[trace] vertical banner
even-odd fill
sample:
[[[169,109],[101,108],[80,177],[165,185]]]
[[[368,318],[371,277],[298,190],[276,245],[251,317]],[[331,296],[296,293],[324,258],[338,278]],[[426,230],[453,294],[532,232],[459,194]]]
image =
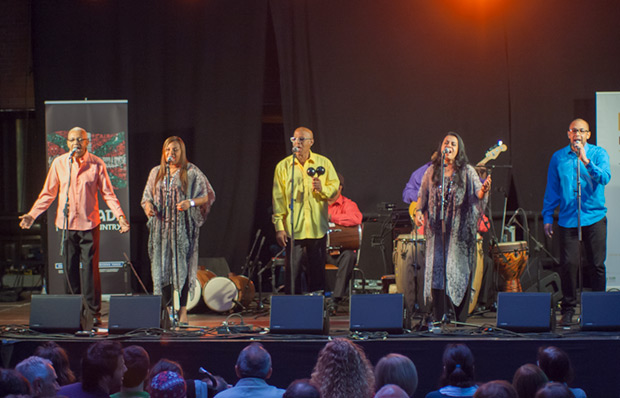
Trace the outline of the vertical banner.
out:
[[[604,148],[610,156],[610,163],[611,179],[605,190],[608,224],[606,269],[607,267],[607,289],[620,289],[620,244],[620,206],[620,169],[620,92],[596,92],[597,133],[597,145]]]
[[[82,127],[87,131],[89,140],[88,151],[104,160],[116,195],[127,218],[130,219],[129,208],[128,167],[127,157],[128,153],[127,140],[128,123],[127,100],[87,101],[45,101],[46,138],[47,142],[48,168],[56,157],[68,151],[66,140],[68,132],[72,127]],[[125,253],[130,259],[130,233],[120,234],[118,221],[99,193],[100,233],[100,269],[102,293],[106,294],[130,292],[127,271],[124,266],[125,262]],[[64,293],[63,259],[60,255],[61,239],[62,231],[56,228],[55,223],[57,200],[47,210],[48,224],[48,239],[49,293],[54,294]]]

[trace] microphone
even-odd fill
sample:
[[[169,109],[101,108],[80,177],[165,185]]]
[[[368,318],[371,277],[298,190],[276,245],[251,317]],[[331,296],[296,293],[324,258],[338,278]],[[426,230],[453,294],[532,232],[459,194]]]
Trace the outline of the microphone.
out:
[[[519,210],[518,208],[509,220],[507,224],[506,223],[506,227],[512,225],[512,224],[514,221],[516,217],[519,212]]]
[[[300,148],[298,147],[293,147],[292,150],[293,153],[298,153],[300,150]]]
[[[444,154],[448,154],[452,152],[452,149],[448,147],[447,147],[441,152]]]
[[[77,148],[79,147],[73,147],[70,153],[70,157],[71,157],[76,153],[77,153],[79,149]]]
[[[166,160],[166,163],[171,163],[173,159],[173,158],[172,156],[168,156]]]

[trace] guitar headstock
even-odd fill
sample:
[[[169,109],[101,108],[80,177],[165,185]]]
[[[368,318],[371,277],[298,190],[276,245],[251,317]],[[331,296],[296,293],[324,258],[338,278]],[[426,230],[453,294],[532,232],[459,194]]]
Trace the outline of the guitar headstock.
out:
[[[481,166],[485,165],[488,161],[496,159],[499,155],[501,153],[506,151],[507,149],[507,145],[502,143],[497,145],[486,152],[484,159],[479,162],[476,166]]]

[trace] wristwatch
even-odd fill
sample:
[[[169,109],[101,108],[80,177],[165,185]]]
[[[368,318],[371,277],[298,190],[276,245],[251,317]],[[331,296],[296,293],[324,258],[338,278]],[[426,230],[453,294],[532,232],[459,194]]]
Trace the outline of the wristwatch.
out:
[[[190,201],[190,205],[191,207],[195,207],[196,205],[194,200],[192,199],[188,200]]]

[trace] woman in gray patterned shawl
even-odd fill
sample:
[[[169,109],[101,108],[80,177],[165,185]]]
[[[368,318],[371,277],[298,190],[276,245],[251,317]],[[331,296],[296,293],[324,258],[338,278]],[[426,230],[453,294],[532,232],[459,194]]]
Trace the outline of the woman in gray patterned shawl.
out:
[[[185,144],[181,138],[173,136],[166,139],[163,145],[160,165],[153,168],[150,173],[143,194],[141,204],[148,218],[149,237],[148,246],[155,295],[161,295],[164,303],[168,306],[172,296],[171,286],[180,293],[179,322],[187,323],[187,305],[188,292],[196,281],[196,275],[198,259],[198,247],[199,229],[205,221],[215,198],[215,193],[206,176],[193,164],[187,161]]]
[[[462,322],[466,321],[469,299],[470,275],[476,260],[476,233],[478,220],[484,209],[491,184],[490,176],[482,183],[474,168],[468,162],[463,141],[459,135],[450,131],[440,143],[437,151],[433,156],[433,162],[424,174],[419,194],[415,220],[418,226],[424,225],[426,240],[426,264],[424,290],[425,300],[432,300],[433,314],[436,321],[440,321],[444,313],[444,271],[447,267],[447,296],[453,305],[457,320]],[[442,237],[441,206],[442,185],[446,186],[445,219],[445,257]],[[445,184],[441,183],[441,172],[442,158],[445,165]]]

